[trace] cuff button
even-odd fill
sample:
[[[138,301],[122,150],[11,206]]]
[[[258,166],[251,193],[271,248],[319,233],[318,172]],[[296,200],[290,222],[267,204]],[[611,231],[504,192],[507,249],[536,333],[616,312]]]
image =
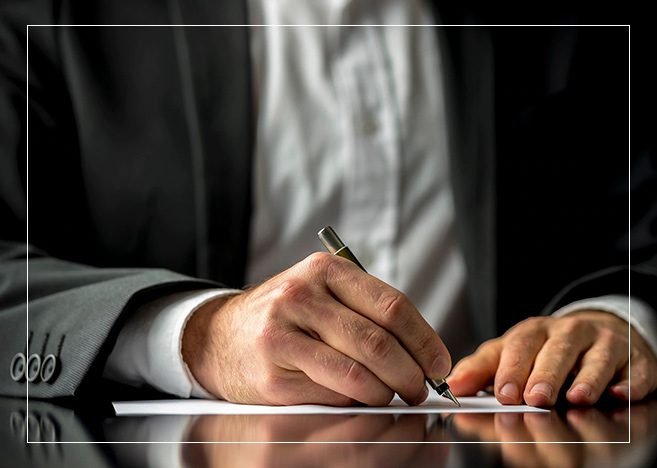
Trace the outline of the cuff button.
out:
[[[41,357],[37,354],[33,354],[28,357],[27,365],[26,378],[28,382],[35,382],[39,376],[41,368]]]
[[[24,381],[25,376],[26,359],[24,353],[17,353],[12,359],[10,366],[10,374],[13,381],[19,382]]]
[[[57,373],[59,369],[57,357],[52,354],[48,354],[44,359],[41,366],[40,376],[42,381],[48,383],[52,383],[56,379]]]

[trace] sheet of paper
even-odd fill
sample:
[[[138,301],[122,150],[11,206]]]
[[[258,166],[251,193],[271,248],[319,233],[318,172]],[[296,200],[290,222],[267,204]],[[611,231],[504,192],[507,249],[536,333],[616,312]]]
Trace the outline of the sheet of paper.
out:
[[[186,400],[161,400],[112,402],[117,416],[156,415],[190,415],[213,414],[221,415],[256,414],[402,414],[452,413],[547,412],[549,410],[523,405],[502,405],[492,396],[460,397],[459,400],[462,406],[458,407],[449,401],[433,393],[421,406],[409,406],[396,396],[387,407],[337,407],[318,405],[273,406],[235,404],[224,401],[192,399]]]

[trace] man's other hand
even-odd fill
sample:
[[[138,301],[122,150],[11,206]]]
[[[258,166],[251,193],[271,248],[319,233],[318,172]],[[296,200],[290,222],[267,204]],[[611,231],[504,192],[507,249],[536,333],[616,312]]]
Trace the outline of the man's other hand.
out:
[[[364,272],[350,261],[324,253],[316,253],[264,283],[239,295],[210,303],[193,314],[184,331],[182,348],[184,360],[199,383],[217,397],[240,403],[284,405],[311,403],[335,405],[349,405],[359,402],[371,405],[387,405],[396,391],[408,404],[419,404],[428,397],[424,377],[444,378],[451,368],[451,359],[444,344],[407,297],[387,284]]]
[[[546,407],[554,405],[568,376],[573,375],[574,379],[564,395],[570,403],[580,405],[593,405],[606,391],[612,396],[622,400],[641,400],[657,388],[657,360],[645,341],[635,330],[631,328],[631,348],[628,341],[628,323],[612,314],[596,311],[583,311],[560,317],[534,317],[517,324],[500,337],[483,343],[474,354],[461,360],[455,367],[448,382],[455,395],[470,395],[485,389],[492,384],[496,398],[503,404],[520,404],[523,400],[529,405]]]

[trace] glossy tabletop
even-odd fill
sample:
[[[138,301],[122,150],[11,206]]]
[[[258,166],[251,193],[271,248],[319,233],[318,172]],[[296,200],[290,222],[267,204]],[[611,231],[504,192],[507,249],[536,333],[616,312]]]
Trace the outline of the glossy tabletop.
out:
[[[88,405],[83,407],[63,406],[31,400],[28,409],[24,400],[0,398],[0,438],[4,454],[0,460],[0,466],[155,466],[159,467],[212,466],[463,466],[596,466],[650,467],[657,463],[657,399],[627,406],[584,408],[562,407],[545,414],[357,415],[246,415],[115,417]]]

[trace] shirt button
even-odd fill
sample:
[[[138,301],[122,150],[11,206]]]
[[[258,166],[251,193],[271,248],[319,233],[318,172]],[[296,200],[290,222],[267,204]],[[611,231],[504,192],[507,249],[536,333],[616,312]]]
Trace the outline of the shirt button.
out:
[[[44,359],[41,368],[40,374],[42,382],[51,383],[56,379],[56,375],[58,370],[58,361],[56,357],[52,354],[48,354]]]
[[[10,374],[13,381],[20,382],[25,378],[25,373],[26,359],[24,353],[17,353],[12,359],[10,366]]]
[[[363,119],[362,124],[362,130],[365,135],[372,135],[376,133],[378,129],[378,123],[374,116],[368,116]]]
[[[27,365],[26,378],[28,382],[35,382],[39,376],[41,368],[41,357],[37,354],[32,354],[28,359]]]

